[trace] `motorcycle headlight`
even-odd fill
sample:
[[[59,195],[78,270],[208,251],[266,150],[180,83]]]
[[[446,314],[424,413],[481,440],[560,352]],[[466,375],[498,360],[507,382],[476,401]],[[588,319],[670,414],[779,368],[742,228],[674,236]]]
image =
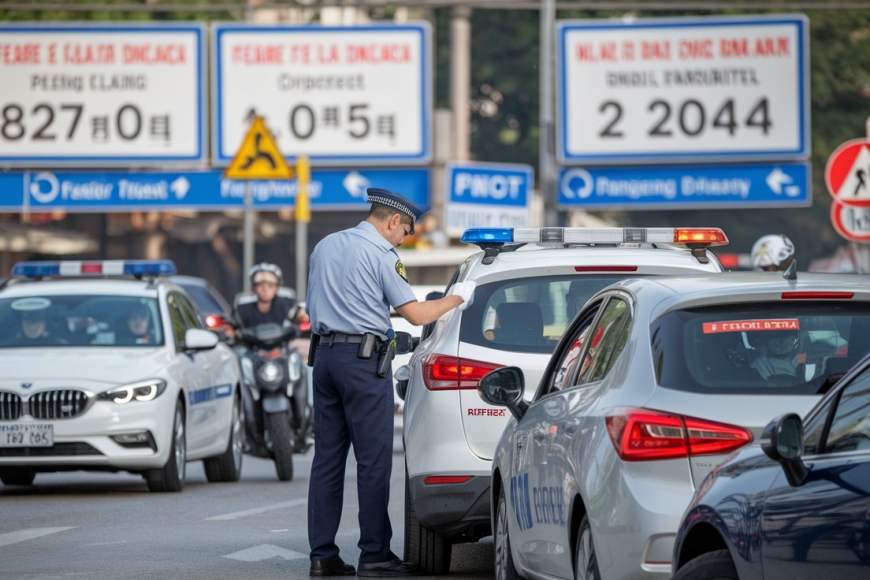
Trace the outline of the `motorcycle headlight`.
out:
[[[111,401],[117,404],[124,404],[134,401],[147,402],[153,400],[161,394],[165,390],[167,383],[161,379],[151,379],[114,388],[102,393],[97,396],[97,400]]]
[[[257,373],[259,379],[266,384],[274,384],[283,380],[283,372],[281,366],[274,362],[267,362],[261,366]]]
[[[302,360],[300,354],[293,352],[289,355],[288,362],[288,375],[290,383],[295,383],[301,378],[302,370]]]

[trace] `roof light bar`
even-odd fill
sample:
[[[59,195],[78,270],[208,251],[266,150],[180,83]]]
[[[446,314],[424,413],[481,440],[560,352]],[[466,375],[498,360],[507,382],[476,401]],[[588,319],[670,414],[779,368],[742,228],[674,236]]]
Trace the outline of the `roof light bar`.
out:
[[[720,228],[545,228],[477,228],[466,230],[461,239],[462,242],[478,244],[534,243],[543,244],[657,244],[678,244],[690,246],[719,246],[728,244],[728,238]]]
[[[178,272],[173,261],[169,260],[107,260],[105,261],[57,261],[19,262],[14,265],[12,271],[12,276],[19,278],[70,277],[103,276],[132,276],[136,277],[162,275],[173,275]]]

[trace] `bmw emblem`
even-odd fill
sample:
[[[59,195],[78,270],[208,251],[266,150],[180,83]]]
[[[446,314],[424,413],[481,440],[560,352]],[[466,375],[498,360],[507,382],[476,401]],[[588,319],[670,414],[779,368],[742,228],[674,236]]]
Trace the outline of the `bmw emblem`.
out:
[[[24,382],[26,383],[21,383],[21,387],[25,389],[27,389],[31,387],[33,383],[29,382]]]

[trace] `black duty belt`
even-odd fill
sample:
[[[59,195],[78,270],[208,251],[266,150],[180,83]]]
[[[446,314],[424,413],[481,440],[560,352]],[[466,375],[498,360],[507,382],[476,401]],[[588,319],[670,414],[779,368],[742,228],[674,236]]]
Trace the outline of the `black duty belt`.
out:
[[[329,346],[336,343],[340,344],[344,343],[353,344],[358,344],[362,342],[364,335],[338,333],[334,333],[329,335],[325,335],[321,337],[321,343],[325,344]]]

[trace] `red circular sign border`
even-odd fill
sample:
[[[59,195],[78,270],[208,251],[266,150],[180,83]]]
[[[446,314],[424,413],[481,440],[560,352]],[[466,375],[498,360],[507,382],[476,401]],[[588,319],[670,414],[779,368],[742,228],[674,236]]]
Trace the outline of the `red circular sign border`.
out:
[[[833,160],[847,149],[856,145],[864,145],[870,148],[870,139],[853,139],[843,143],[835,149],[829,157],[825,167],[825,173],[824,177],[827,190],[834,200],[842,205],[853,207],[870,207],[870,199],[861,201],[848,201],[838,196],[834,191],[830,181],[830,171]]]
[[[857,242],[870,242],[870,233],[868,233],[866,237],[860,237],[847,231],[842,223],[841,212],[840,210],[851,209],[855,209],[855,207],[840,203],[836,197],[831,205],[830,216],[832,225],[839,235],[847,240]]]

